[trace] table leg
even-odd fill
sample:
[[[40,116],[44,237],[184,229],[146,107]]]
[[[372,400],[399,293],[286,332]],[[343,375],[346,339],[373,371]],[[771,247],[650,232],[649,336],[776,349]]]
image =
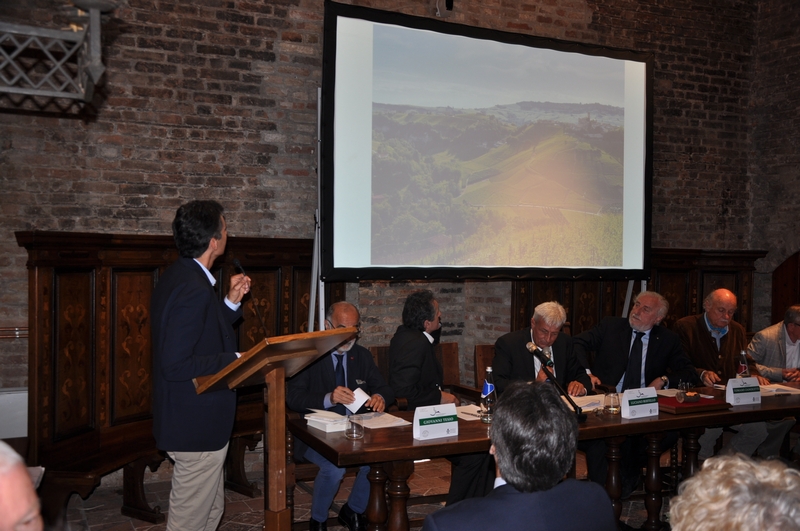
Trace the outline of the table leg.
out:
[[[616,519],[619,520],[622,511],[621,494],[621,470],[620,466],[622,455],[620,447],[625,440],[625,436],[609,438],[605,440],[607,448],[606,455],[608,466],[606,484],[606,490],[612,501],[612,505],[614,513]]]
[[[370,485],[370,493],[366,512],[368,523],[368,529],[371,531],[385,531],[388,512],[386,502],[386,482],[387,476],[383,464],[372,464],[368,474],[368,478]]]
[[[698,453],[700,449],[699,438],[704,432],[705,428],[691,428],[682,431],[683,445],[683,480],[690,479],[699,469]]]
[[[655,531],[660,530],[662,526],[660,516],[662,505],[662,483],[660,461],[660,457],[662,453],[661,449],[660,440],[664,437],[663,433],[653,433],[646,436],[648,442],[647,451],[648,458],[647,465],[647,473],[645,481],[645,488],[646,492],[645,503],[647,511],[647,519],[642,529]]]
[[[410,494],[410,490],[408,486],[408,479],[414,470],[414,465],[413,461],[396,461],[386,464],[386,468],[389,478],[387,492],[389,500],[389,516],[387,524],[388,531],[408,531],[410,527],[409,522],[407,508],[407,502]]]

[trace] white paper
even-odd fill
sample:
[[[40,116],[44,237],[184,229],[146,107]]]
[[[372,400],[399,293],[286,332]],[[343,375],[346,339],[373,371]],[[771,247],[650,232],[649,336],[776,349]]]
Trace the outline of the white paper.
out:
[[[761,400],[761,393],[757,378],[753,377],[747,377],[745,378],[732,378],[728,380],[726,387],[726,402],[734,406],[760,404]]]
[[[657,395],[659,396],[668,397],[675,397],[680,389],[674,388],[670,388],[672,389],[661,389],[657,391]]]
[[[571,397],[574,402],[581,408],[583,412],[590,412],[603,407],[603,395],[585,395],[587,396],[575,397]],[[566,398],[562,396],[563,401],[572,409],[572,407],[569,403]]]
[[[800,389],[797,389],[790,387],[778,384],[771,384],[767,385],[760,385],[760,393],[762,397],[769,396],[785,395],[794,394],[800,394]]]
[[[361,407],[364,403],[370,399],[370,395],[366,393],[360,388],[356,388],[354,392],[355,398],[354,402],[350,404],[344,404],[347,409],[353,413],[356,413]]]
[[[471,421],[480,420],[480,406],[473,404],[470,405],[458,406],[457,411],[458,418],[467,421]]]
[[[413,438],[419,440],[425,440],[458,435],[458,420],[456,408],[454,404],[450,403],[416,408],[412,428]]]
[[[332,411],[316,409],[309,409],[314,413],[306,414],[304,418],[314,418],[319,420],[323,420],[336,421],[344,420],[344,416]]]
[[[367,428],[372,429],[396,427],[409,425],[411,423],[403,419],[384,412],[374,412],[372,413],[361,414],[362,420],[361,425]]]
[[[659,408],[656,391],[654,387],[647,387],[638,389],[629,389],[624,391],[621,396],[621,417],[626,419],[639,418],[654,416],[658,416],[659,412]]]

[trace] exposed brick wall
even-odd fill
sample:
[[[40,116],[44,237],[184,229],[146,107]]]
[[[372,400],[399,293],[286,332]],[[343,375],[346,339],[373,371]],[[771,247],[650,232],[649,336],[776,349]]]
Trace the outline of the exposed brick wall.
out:
[[[316,90],[321,81],[322,0],[128,0],[103,27],[107,82],[90,105],[0,96],[0,235],[11,243],[0,250],[0,327],[27,325],[25,252],[13,244],[13,231],[36,229],[166,234],[176,206],[191,198],[214,197],[225,203],[232,234],[277,237],[311,237],[316,199],[315,152]],[[775,248],[775,264],[786,234],[763,210],[751,212],[752,200],[761,205],[787,193],[777,188],[792,171],[793,145],[780,146],[780,138],[796,138],[797,120],[779,132],[774,127],[781,102],[797,102],[796,81],[780,55],[796,38],[790,29],[800,17],[790,0],[735,1],[701,0],[553,0],[513,2],[501,0],[457,0],[451,22],[655,53],[655,101],[653,239],[654,246],[720,249]],[[490,342],[508,328],[509,283],[431,284],[442,302],[448,337],[458,338],[463,351],[471,355],[473,343]],[[384,317],[365,340],[387,339],[399,319],[402,299],[417,285],[370,283],[348,288],[367,314]],[[54,27],[64,25],[64,14],[53,16],[50,0],[33,0],[22,7],[0,3],[0,19]],[[375,0],[359,4],[421,16],[433,16],[432,0]],[[25,385],[24,375],[6,370],[9,354],[5,342],[0,347],[0,386]],[[768,110],[750,125],[762,104]],[[798,246],[787,241],[786,252]]]
[[[754,281],[754,330],[770,325],[771,301],[771,274],[787,257],[800,250],[800,35],[796,29],[800,16],[800,5],[790,0],[768,0],[759,3],[754,79],[751,96],[752,120],[752,153],[749,169],[754,198],[752,208],[753,246],[770,251],[757,265],[758,269]]]

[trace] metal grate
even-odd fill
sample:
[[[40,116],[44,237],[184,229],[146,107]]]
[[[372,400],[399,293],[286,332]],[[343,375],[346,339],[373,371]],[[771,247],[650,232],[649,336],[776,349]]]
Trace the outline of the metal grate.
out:
[[[100,27],[100,12],[112,9],[113,5],[101,1],[85,0],[81,4],[88,4],[88,17],[80,17],[81,31],[48,29],[0,22],[0,92],[26,95],[76,99],[87,102],[92,99],[94,88],[105,71],[101,58]]]

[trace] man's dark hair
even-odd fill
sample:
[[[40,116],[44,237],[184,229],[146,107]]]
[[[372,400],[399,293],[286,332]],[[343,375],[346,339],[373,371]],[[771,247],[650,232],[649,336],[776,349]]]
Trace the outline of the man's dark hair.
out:
[[[178,209],[172,224],[173,236],[180,255],[185,258],[198,258],[207,250],[212,237],[216,239],[222,239],[222,217],[224,209],[218,202],[211,200],[196,200],[183,205]]]
[[[435,314],[435,310],[433,302],[435,299],[433,292],[429,290],[425,290],[411,293],[407,298],[403,307],[402,318],[403,324],[407,327],[420,330],[424,330],[424,321],[433,321]]]
[[[495,457],[502,476],[508,484],[523,492],[545,491],[552,488],[562,480],[571,467],[576,454],[578,427],[575,415],[567,407],[552,384],[546,382],[528,383],[519,381],[511,383],[497,401],[490,436],[495,448]]]

